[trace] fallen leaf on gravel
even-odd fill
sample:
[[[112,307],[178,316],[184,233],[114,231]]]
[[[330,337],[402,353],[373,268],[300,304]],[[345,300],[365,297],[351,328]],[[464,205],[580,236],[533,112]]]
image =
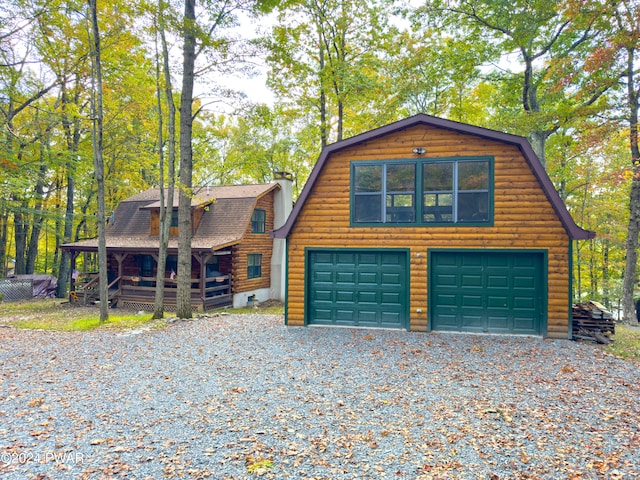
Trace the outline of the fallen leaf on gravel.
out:
[[[30,400],[27,405],[30,407],[36,407],[40,406],[44,403],[44,399],[42,398],[34,398]]]
[[[255,475],[260,476],[264,474],[269,470],[273,468],[274,466],[273,460],[268,458],[267,459],[259,457],[247,456],[245,460],[245,464],[248,472]]]

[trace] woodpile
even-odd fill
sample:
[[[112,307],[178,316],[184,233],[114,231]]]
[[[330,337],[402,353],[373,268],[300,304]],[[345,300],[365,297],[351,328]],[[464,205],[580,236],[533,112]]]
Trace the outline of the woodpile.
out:
[[[615,334],[615,323],[612,313],[605,308],[602,304],[594,301],[589,301],[581,303],[574,304],[572,313],[573,319],[573,339],[592,341],[603,344],[608,344],[612,342],[611,336]]]

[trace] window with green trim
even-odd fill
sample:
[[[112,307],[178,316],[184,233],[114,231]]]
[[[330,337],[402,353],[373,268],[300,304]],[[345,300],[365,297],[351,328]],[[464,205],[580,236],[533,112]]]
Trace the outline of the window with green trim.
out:
[[[251,233],[265,233],[266,229],[266,211],[262,209],[254,209],[251,220]]]
[[[354,178],[354,222],[359,223],[414,223],[416,214],[415,192],[416,188],[415,175],[416,167],[415,163],[397,163],[389,164],[384,163],[375,165],[369,164],[355,164],[353,168]]]
[[[488,157],[477,158],[427,159],[413,162],[399,161],[375,162],[352,162],[352,224],[412,224],[489,223],[491,219],[491,180],[492,162]],[[416,191],[420,194],[416,203]]]
[[[262,265],[262,254],[247,254],[247,276],[249,279],[256,278],[260,278],[262,275],[261,269]]]

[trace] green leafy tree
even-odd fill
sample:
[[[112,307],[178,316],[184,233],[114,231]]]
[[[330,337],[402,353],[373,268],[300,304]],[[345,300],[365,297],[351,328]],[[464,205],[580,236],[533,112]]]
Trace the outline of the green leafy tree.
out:
[[[601,107],[597,101],[610,86],[603,84],[594,85],[589,82],[589,78],[581,74],[585,57],[598,42],[600,31],[594,25],[598,20],[598,15],[591,11],[581,11],[577,17],[568,17],[565,5],[543,0],[497,0],[482,2],[467,0],[431,0],[423,11],[430,23],[466,40],[469,44],[487,42],[483,50],[493,52],[491,60],[498,68],[493,69],[492,78],[506,89],[508,98],[514,90],[519,92],[519,109],[512,109],[509,116],[500,115],[500,127],[528,136],[535,152],[544,164],[546,159],[545,145],[549,137],[575,117],[588,114]]]
[[[300,118],[309,118],[317,131],[321,148],[333,141],[338,141],[349,135],[363,131],[363,127],[355,119],[358,111],[369,108],[368,127],[373,113],[373,106],[377,104],[375,94],[381,92],[383,84],[381,77],[384,40],[391,30],[387,22],[391,13],[386,3],[363,0],[351,2],[331,0],[305,0],[298,2],[289,2],[281,5],[277,22],[267,43],[268,51],[267,62],[270,66],[269,83],[282,102],[300,109]]]
[[[570,2],[571,12],[577,18],[584,9],[595,13],[602,22],[603,39],[600,45],[590,51],[585,67],[595,85],[613,85],[611,109],[607,112],[609,121],[624,128],[627,133],[628,157],[631,170],[631,182],[628,206],[629,210],[629,217],[625,247],[626,258],[622,290],[623,318],[626,323],[635,322],[634,293],[637,281],[637,271],[640,224],[640,148],[638,142],[638,118],[640,105],[640,4],[637,0],[623,0],[612,2]]]
[[[182,82],[179,113],[179,149],[180,153],[179,168],[178,227],[178,285],[176,295],[176,314],[181,318],[188,318],[192,317],[191,306],[191,204],[194,161],[193,152],[193,125],[194,117],[200,110],[193,110],[195,81],[197,76],[212,72],[223,73],[240,65],[252,52],[245,43],[238,41],[238,36],[231,30],[238,25],[238,14],[242,11],[251,12],[255,4],[249,1],[209,0],[202,3],[202,14],[196,16],[196,0],[185,0],[183,17],[180,24],[180,36],[182,40]]]

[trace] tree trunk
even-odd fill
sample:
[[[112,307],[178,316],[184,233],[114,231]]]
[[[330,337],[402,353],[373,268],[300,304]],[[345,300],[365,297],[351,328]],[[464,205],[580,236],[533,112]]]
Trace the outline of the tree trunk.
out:
[[[344,106],[343,102],[339,97],[338,102],[338,116],[337,137],[337,141],[342,141],[343,139],[343,124],[344,110]]]
[[[637,321],[634,305],[634,287],[636,283],[636,276],[638,252],[638,238],[640,227],[640,150],[638,142],[638,124],[639,96],[640,92],[635,90],[634,50],[630,48],[627,52],[628,57],[627,80],[630,129],[629,133],[631,158],[633,167],[633,174],[629,206],[630,213],[626,245],[626,262],[623,280],[623,322],[628,323],[633,323]]]
[[[320,96],[319,100],[320,116],[320,130],[321,148],[324,149],[328,142],[328,136],[327,105],[326,93],[324,85],[325,66],[324,51],[321,33],[319,31],[319,76]]]
[[[14,274],[19,275],[26,274],[25,254],[26,250],[27,229],[28,229],[23,211],[27,211],[28,207],[28,203],[25,200],[18,203],[18,199],[14,196],[13,199],[16,203],[14,214],[14,229],[15,251],[15,267]]]
[[[185,4],[183,24],[183,57],[182,88],[180,110],[180,163],[179,174],[180,186],[179,191],[178,224],[178,281],[176,305],[176,313],[179,318],[192,318],[191,301],[191,265],[192,261],[191,248],[192,225],[191,212],[192,176],[192,108],[195,62],[196,55],[195,50],[196,43],[195,34],[195,0],[185,0]]]
[[[536,130],[529,133],[529,140],[531,144],[533,150],[540,161],[542,165],[546,167],[546,155],[545,151],[546,147],[546,142],[548,135],[546,132]]]
[[[0,278],[4,278],[7,274],[6,267],[6,250],[8,230],[8,215],[6,211],[6,206],[4,201],[0,199]]]
[[[610,279],[609,270],[610,266],[609,257],[609,244],[608,235],[606,235],[602,242],[603,255],[602,276],[602,288],[603,302],[606,307],[610,309],[612,307],[610,295]]]
[[[624,323],[630,323],[635,322],[634,288],[636,284],[636,272],[638,256],[637,252],[638,246],[638,237],[640,229],[640,168],[635,165],[631,189],[629,209],[630,209],[630,216],[628,226],[627,237],[625,247],[626,253],[625,270],[623,278],[623,319]]]
[[[66,165],[66,206],[65,210],[63,231],[59,243],[71,242],[73,233],[74,208],[75,188],[74,172],[75,168],[74,162],[76,161],[79,144],[81,137],[81,128],[78,116],[74,115],[73,119],[69,118],[67,106],[70,104],[68,97],[66,88],[66,84],[63,80],[62,84],[61,100],[62,122],[66,143],[68,155]],[[56,294],[58,298],[63,298],[66,296],[71,274],[71,255],[66,251],[61,252],[58,270],[58,281]],[[76,106],[80,103],[80,99],[78,87],[79,81],[78,75],[76,75],[76,91],[74,97],[74,102]]]
[[[28,242],[28,246],[26,256],[26,270],[27,274],[33,274],[35,270],[35,263],[38,255],[39,239],[44,221],[44,216],[42,212],[45,187],[45,179],[47,171],[47,167],[44,158],[44,139],[41,139],[40,162],[40,166],[39,173],[35,189],[36,196],[32,224],[31,234]]]
[[[72,165],[70,161],[67,166],[67,177],[66,206],[64,220],[63,242],[72,241],[73,228],[75,185]],[[58,281],[57,290],[56,294],[58,298],[63,298],[66,296],[70,278],[71,270],[71,256],[67,251],[63,250],[60,259]]]
[[[107,255],[105,229],[105,197],[104,174],[103,145],[103,114],[101,52],[100,37],[97,10],[97,0],[88,0],[89,4],[93,38],[92,51],[94,63],[94,79],[95,83],[93,105],[93,126],[92,133],[95,173],[97,188],[98,206],[97,210],[98,242],[99,297],[100,301],[100,321],[105,322],[108,318],[108,288]]]
[[[172,85],[169,64],[169,56],[165,33],[164,17],[162,0],[159,0],[159,27],[161,39],[164,76],[165,82],[165,96],[167,101],[168,115],[168,134],[167,197],[165,206],[164,199],[164,157],[162,153],[162,106],[159,68],[158,64],[157,78],[159,123],[159,138],[160,150],[159,154],[161,178],[161,206],[158,263],[157,272],[153,319],[164,317],[164,291],[167,253],[173,209],[173,205],[175,186],[175,128],[176,112],[172,90]]]

